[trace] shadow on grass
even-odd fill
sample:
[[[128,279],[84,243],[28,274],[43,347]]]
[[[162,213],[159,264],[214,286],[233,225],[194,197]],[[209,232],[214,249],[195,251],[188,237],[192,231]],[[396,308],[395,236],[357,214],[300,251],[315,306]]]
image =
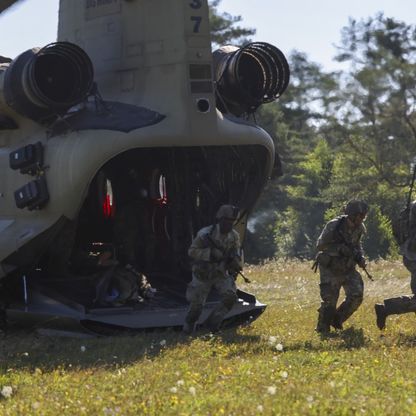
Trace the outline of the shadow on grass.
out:
[[[362,328],[357,329],[353,327],[347,329],[342,331],[332,332],[325,336],[320,336],[320,342],[309,341],[301,342],[286,346],[286,350],[299,351],[309,351],[313,352],[343,350],[359,349],[364,347],[367,345],[368,341],[365,336]]]
[[[397,337],[396,345],[401,346],[416,347],[416,334],[407,334],[399,333]]]
[[[127,332],[113,336],[80,339],[42,336],[32,331],[13,329],[4,334],[0,334],[0,375],[10,369],[33,371],[37,369],[47,372],[63,367],[66,371],[82,369],[115,368],[121,365],[128,365],[144,359],[152,359],[169,349],[181,345],[186,346],[197,340],[205,342],[220,342],[228,344],[241,344],[243,349],[252,349],[254,344],[258,345],[260,340],[259,336],[239,334],[236,328],[226,329],[215,335],[200,331],[191,336],[184,335],[179,329],[156,330],[149,332]]]
[[[364,347],[366,343],[366,338],[365,340],[364,332],[362,328],[356,329],[353,327],[351,327],[346,330],[341,332],[341,337],[344,343],[345,348],[348,349],[358,349]]]

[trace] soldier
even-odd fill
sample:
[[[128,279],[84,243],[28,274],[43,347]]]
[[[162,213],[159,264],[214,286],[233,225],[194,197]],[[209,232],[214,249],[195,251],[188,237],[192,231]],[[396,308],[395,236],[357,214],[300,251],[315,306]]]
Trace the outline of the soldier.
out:
[[[190,303],[183,328],[184,333],[191,333],[195,330],[197,321],[200,316],[207,297],[212,287],[216,288],[220,295],[222,301],[211,313],[206,322],[207,327],[214,332],[218,330],[226,314],[232,307],[237,300],[235,280],[235,275],[242,270],[240,252],[240,244],[239,235],[232,227],[238,216],[238,209],[231,205],[222,205],[216,215],[216,224],[203,228],[198,232],[187,253],[193,261],[192,270],[192,280],[188,285],[186,295],[187,299]]]
[[[356,269],[356,264],[361,268],[365,269],[366,263],[360,241],[366,230],[363,223],[368,211],[368,206],[364,201],[352,200],[345,206],[345,215],[340,216],[328,222],[318,239],[317,244],[318,253],[316,267],[319,266],[320,276],[320,295],[322,300],[320,305],[316,331],[322,334],[329,334],[331,325],[336,329],[342,329],[342,325],[359,307],[363,299],[363,281],[360,274]],[[343,287],[346,297],[339,307],[336,307],[341,287]]]
[[[408,236],[404,242],[400,247],[403,258],[403,262],[405,266],[411,274],[411,279],[410,284],[412,295],[393,298],[385,299],[383,304],[375,304],[376,320],[377,325],[380,330],[385,329],[386,319],[389,315],[406,313],[411,312],[416,312],[416,201],[414,201],[410,204],[407,236]]]

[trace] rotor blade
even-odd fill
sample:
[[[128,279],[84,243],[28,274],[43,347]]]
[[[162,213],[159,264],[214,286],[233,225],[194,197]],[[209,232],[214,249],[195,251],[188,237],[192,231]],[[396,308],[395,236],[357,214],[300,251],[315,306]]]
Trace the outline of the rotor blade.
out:
[[[11,6],[19,2],[21,0],[0,0],[0,13],[1,13],[7,9]]]

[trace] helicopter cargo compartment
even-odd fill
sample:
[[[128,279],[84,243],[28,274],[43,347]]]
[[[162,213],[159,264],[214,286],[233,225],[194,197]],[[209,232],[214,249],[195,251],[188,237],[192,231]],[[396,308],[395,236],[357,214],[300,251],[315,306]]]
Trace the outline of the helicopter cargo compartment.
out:
[[[218,206],[229,202],[241,208],[241,213],[235,226],[243,240],[247,214],[252,208],[264,184],[267,153],[261,145],[242,146],[219,146],[172,148],[153,148],[133,149],[120,154],[109,161],[99,170],[90,184],[88,193],[76,219],[61,221],[56,234],[32,271],[22,276],[10,276],[5,279],[5,286],[13,301],[8,313],[10,319],[21,320],[24,312],[31,311],[33,320],[42,327],[62,327],[65,320],[81,326],[85,330],[100,331],[97,325],[135,328],[181,326],[188,304],[185,296],[187,283],[191,280],[191,267],[187,251],[198,229],[213,223]],[[144,274],[155,292],[151,299],[141,298],[118,305],[108,301],[111,290],[111,274],[115,267],[122,267],[132,263],[139,272]],[[228,315],[228,324],[253,319],[265,309],[252,295],[239,291],[239,302]],[[214,291],[209,298],[202,320],[220,299]],[[105,252],[112,259],[106,267],[99,267],[96,262]]]

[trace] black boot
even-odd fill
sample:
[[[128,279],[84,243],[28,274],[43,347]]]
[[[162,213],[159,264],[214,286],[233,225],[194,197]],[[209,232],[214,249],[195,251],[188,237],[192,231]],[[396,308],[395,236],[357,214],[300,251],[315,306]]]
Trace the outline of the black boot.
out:
[[[316,329],[317,332],[321,334],[328,334],[330,331],[330,326],[333,321],[335,312],[335,307],[331,306],[321,306],[318,310],[319,314],[318,317],[318,321]]]
[[[187,313],[184,324],[182,328],[182,331],[186,334],[191,334],[195,332],[197,325],[198,320],[202,312],[203,306],[202,304],[191,304]]]
[[[335,329],[339,330],[343,330],[343,326],[341,318],[339,314],[335,313],[331,324]]]
[[[227,308],[222,305],[213,310],[209,316],[204,324],[204,325],[210,332],[215,333],[219,331],[224,318],[224,317],[228,311],[228,308]]]
[[[196,322],[185,322],[182,328],[182,332],[186,333],[184,334],[190,335],[194,333],[196,329]]]
[[[381,330],[385,329],[386,319],[388,315],[386,312],[386,309],[384,305],[380,304],[375,304],[374,309],[375,309],[376,317],[376,321],[377,327]]]

